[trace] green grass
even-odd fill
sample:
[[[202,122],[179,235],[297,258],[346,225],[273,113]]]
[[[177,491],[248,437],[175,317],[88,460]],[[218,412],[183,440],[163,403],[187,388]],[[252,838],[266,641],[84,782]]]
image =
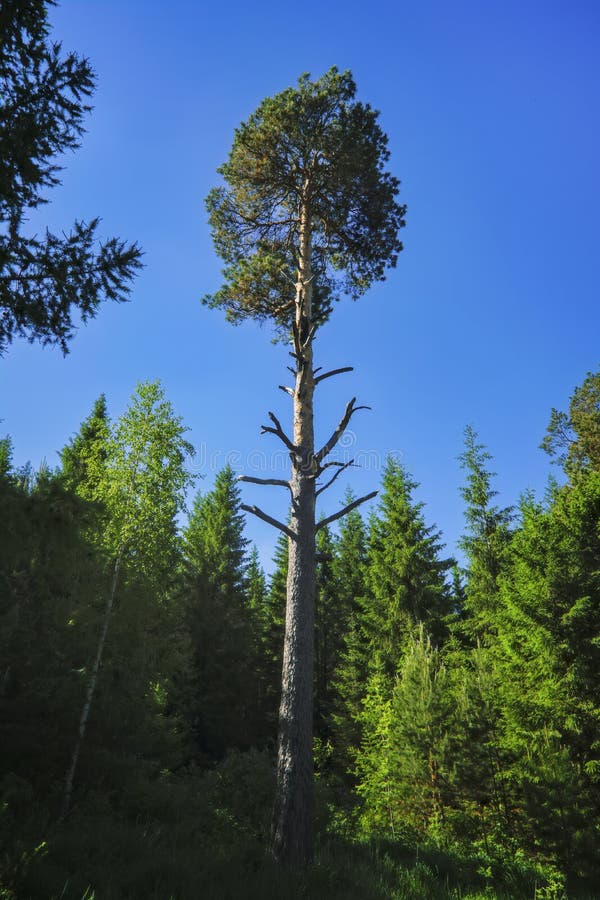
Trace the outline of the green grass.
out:
[[[0,836],[12,841],[14,853],[0,854],[0,900],[464,900],[566,900],[561,874],[550,866],[541,867],[498,850],[495,857],[432,846],[417,846],[407,837],[404,841],[358,840],[330,832],[324,803],[320,815],[320,833],[314,865],[305,872],[289,871],[274,864],[267,852],[273,773],[272,761],[264,754],[236,754],[210,772],[187,773],[179,779],[130,780],[115,793],[86,795],[65,822],[35,829],[37,815],[23,787],[23,804],[4,805],[5,820]],[[592,892],[569,892],[569,900],[599,900]],[[8,817],[12,808],[24,810],[22,816]]]

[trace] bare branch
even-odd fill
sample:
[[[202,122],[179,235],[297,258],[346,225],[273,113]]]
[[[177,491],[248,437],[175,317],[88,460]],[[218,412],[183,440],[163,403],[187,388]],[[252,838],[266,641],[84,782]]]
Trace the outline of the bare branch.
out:
[[[321,371],[322,367],[320,365],[313,370],[313,375],[316,375],[317,373],[317,372]]]
[[[318,327],[317,323],[313,323],[310,329],[306,338],[302,344],[302,350],[305,350],[313,339]]]
[[[377,490],[354,501],[343,508],[336,513],[320,521],[316,524],[315,531],[317,531],[344,516],[363,503],[375,497],[378,493]]]
[[[344,470],[354,465],[354,460],[344,463],[339,463],[336,471],[329,481],[319,488],[316,492],[315,496],[317,497],[335,482],[335,481]]]
[[[297,376],[297,371],[291,367],[288,366],[287,368],[294,378]]]
[[[280,530],[293,540],[297,539],[295,532],[294,532],[284,524],[270,516],[256,506],[250,506],[243,504],[239,507],[244,511],[252,514],[256,516],[267,523]]]
[[[332,370],[325,373],[315,378],[315,385],[316,385],[327,378],[340,374],[353,371],[355,367],[349,366]]]
[[[300,339],[299,329],[295,321],[292,321],[292,332],[294,348],[295,353],[290,354],[299,360],[303,360],[302,345]]]
[[[355,406],[356,399],[354,396],[348,404],[341,420],[334,432],[326,443],[316,455],[315,458],[318,464],[327,456],[336,445],[347,426],[353,414],[360,409],[371,409],[367,406]]]
[[[296,396],[295,395],[293,388],[283,385],[278,385],[279,389],[280,389],[288,394],[292,397]]]
[[[261,433],[272,433],[279,437],[280,439],[290,451],[290,452],[295,453],[297,448],[294,445],[284,432],[279,421],[272,411],[267,414],[276,427],[267,426],[265,425],[261,426]]]
[[[245,475],[241,475],[236,479],[241,482],[250,483],[261,485],[271,485],[280,486],[291,489],[289,482],[283,479],[266,479]]]

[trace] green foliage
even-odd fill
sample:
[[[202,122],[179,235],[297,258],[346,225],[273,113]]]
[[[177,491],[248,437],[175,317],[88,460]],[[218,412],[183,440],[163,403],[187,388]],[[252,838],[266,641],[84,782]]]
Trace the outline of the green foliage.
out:
[[[444,621],[450,610],[450,594],[445,577],[453,561],[439,558],[442,547],[439,531],[425,523],[422,503],[413,501],[412,494],[418,485],[412,481],[403,467],[393,459],[389,457],[383,476],[383,489],[377,513],[371,518],[366,575],[368,600],[363,611],[364,621],[363,631],[367,637],[366,651],[374,667],[381,667],[390,678],[395,674],[400,648],[405,645],[415,626],[424,622],[431,636],[439,641],[445,630]]]
[[[576,478],[579,473],[592,469],[596,471],[600,470],[600,372],[588,374],[582,385],[576,388],[570,400],[569,414],[553,409],[545,438],[540,446],[562,466],[571,479]]]
[[[499,618],[498,641],[495,650],[502,717],[501,745],[510,759],[506,776],[522,798],[515,809],[529,849],[551,848],[565,866],[580,867],[581,872],[593,873],[597,864],[592,850],[600,808],[598,752],[600,747],[599,659],[600,541],[600,475],[592,470],[587,477],[557,491],[547,510],[526,496],[521,504],[521,526],[512,541],[509,568],[501,583],[502,610]]]
[[[235,475],[229,466],[216,475],[214,490],[204,495],[198,494],[194,502],[189,521],[184,533],[184,552],[187,563],[194,575],[205,579],[211,583],[215,590],[242,605],[247,568],[246,549],[249,542],[244,536],[244,517],[241,511],[240,493]]]
[[[384,491],[368,535],[356,510],[343,523],[338,537],[320,530],[317,613],[317,849],[315,865],[300,874],[276,867],[265,854],[275,779],[274,747],[288,543],[281,537],[268,589],[255,547],[249,555],[236,480],[230,469],[218,474],[213,490],[197,499],[182,540],[175,529],[186,485],[184,429],[156,385],[146,385],[117,424],[109,421],[103,397],[62,454],[61,471],[14,469],[10,439],[0,441],[0,769],[0,896],[6,900],[176,898],[214,897],[537,898],[595,897],[600,870],[597,840],[600,800],[600,472],[586,463],[562,486],[552,485],[542,503],[526,493],[513,520],[494,504],[487,455],[471,430],[464,456],[468,529],[463,543],[468,565],[450,591],[438,533],[427,525],[407,473],[391,460],[384,475]],[[118,551],[123,561],[71,814],[58,822],[60,799]]]
[[[316,546],[318,558],[316,583],[315,628],[314,710],[315,734],[322,739],[327,739],[330,733],[333,696],[333,676],[346,626],[345,611],[341,607],[333,574],[336,552],[333,536],[328,528],[324,526],[317,534]]]
[[[262,567],[256,545],[252,545],[252,549],[249,557],[246,575],[246,590],[248,605],[260,622],[264,630],[266,623],[268,595],[267,583],[264,571]]]
[[[334,760],[338,771],[346,777],[352,765],[353,751],[360,741],[360,728],[357,723],[356,716],[364,691],[364,685],[367,673],[367,658],[364,651],[367,635],[362,632],[363,622],[361,615],[366,594],[367,536],[365,526],[359,511],[355,509],[342,520],[333,563],[333,570],[339,615],[345,622],[334,678],[334,706],[332,727],[335,750]],[[349,490],[345,497],[345,503],[350,504],[355,498]]]
[[[58,344],[65,354],[76,327],[75,314],[84,321],[93,317],[104,299],[126,300],[134,274],[140,268],[141,250],[114,237],[98,245],[96,233],[99,221],[75,222],[70,233],[60,236],[47,232],[43,238],[22,234],[29,211],[46,202],[43,191],[59,183],[57,161],[66,151],[78,148],[96,79],[88,61],[71,52],[63,57],[61,45],[50,40],[47,10],[52,0],[5,0],[0,10],[0,189],[0,307],[2,311],[0,330],[0,355],[17,335],[46,344]]]
[[[270,732],[265,708],[269,703],[262,654],[265,612],[249,600],[247,548],[248,541],[244,536],[244,518],[240,506],[240,494],[234,472],[228,467],[217,474],[213,491],[196,498],[183,538],[185,568],[183,605],[185,626],[189,636],[192,659],[192,669],[184,715],[191,725],[197,750],[205,760],[221,758],[228,748],[247,748],[264,742]]]
[[[340,73],[334,66],[315,82],[303,74],[297,85],[263,101],[249,119],[237,128],[229,159],[219,170],[226,184],[211,191],[206,201],[216,250],[225,263],[223,287],[204,300],[209,306],[226,308],[228,318],[235,322],[249,316],[272,320],[284,333],[290,330],[294,300],[301,213],[304,203],[312,234],[313,320],[319,324],[328,318],[333,303],[343,292],[357,299],[375,281],[383,279],[386,266],[394,266],[402,246],[397,237],[406,210],[395,202],[400,183],[384,169],[389,157],[387,138],[377,123],[378,113],[355,99],[356,87],[349,72]]]
[[[116,423],[107,448],[107,461],[99,460],[97,498],[106,506],[107,518],[104,541],[109,552],[116,554],[123,550],[126,557],[134,554],[136,571],[152,578],[159,573],[163,576],[172,568],[176,529],[176,516],[184,507],[186,491],[192,480],[185,466],[187,457],[194,454],[193,446],[183,437],[187,430],[166,399],[158,382],[139,384],[128,408]]]
[[[111,429],[105,395],[102,394],[95,403],[90,415],[82,424],[78,433],[61,452],[61,475],[66,486],[89,500],[97,500],[100,490],[99,480],[106,477],[106,467]]]
[[[273,559],[274,568],[269,580],[266,631],[266,652],[269,663],[271,692],[274,698],[274,708],[278,708],[281,686],[281,677],[282,667],[288,567],[289,540],[286,535],[279,533],[276,543]]]
[[[491,457],[482,444],[477,442],[477,434],[469,425],[465,430],[465,450],[459,458],[462,469],[467,473],[466,484],[460,491],[466,504],[465,513],[467,531],[460,541],[459,546],[466,554],[468,565],[464,598],[464,608],[467,615],[465,630],[473,637],[484,640],[494,625],[494,617],[498,602],[498,579],[502,571],[509,537],[509,528],[512,512],[509,508],[501,509],[491,503],[497,492],[491,486],[493,475],[486,467]]]
[[[47,792],[57,775],[66,769],[68,748],[76,729],[76,708],[93,642],[89,629],[98,616],[96,597],[106,586],[101,557],[84,536],[93,519],[93,510],[83,501],[65,491],[59,479],[44,470],[38,474],[11,473],[0,481],[0,498],[3,514],[0,518],[0,650],[0,713],[3,724],[0,757],[2,771],[29,779],[36,790]]]
[[[451,728],[454,703],[447,670],[441,659],[440,651],[434,648],[421,627],[416,637],[411,638],[398,668],[398,673],[391,695],[388,682],[382,672],[375,671],[370,677],[360,717],[363,724],[363,742],[357,759],[358,793],[364,799],[360,822],[366,834],[376,833],[394,836],[408,828],[422,835],[434,835],[443,828],[446,801],[445,792],[450,780],[452,764],[449,732]]]

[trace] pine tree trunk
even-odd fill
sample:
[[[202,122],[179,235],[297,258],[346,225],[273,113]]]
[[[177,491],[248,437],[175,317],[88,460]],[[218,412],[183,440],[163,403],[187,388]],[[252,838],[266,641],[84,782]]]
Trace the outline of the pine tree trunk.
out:
[[[118,554],[115,561],[110,592],[106,604],[102,628],[99,639],[96,654],[84,703],[80,717],[78,735],[72,757],[70,766],[65,779],[65,789],[63,801],[62,817],[66,816],[70,809],[75,775],[85,734],[90,711],[94,696],[105,644],[117,587],[122,553],[122,548]]]
[[[279,717],[279,739],[276,796],[273,816],[272,851],[276,860],[290,865],[305,866],[311,861],[313,853],[314,768],[313,763],[313,690],[316,559],[315,554],[315,474],[313,410],[314,385],[311,330],[312,296],[311,273],[311,236],[307,210],[305,205],[301,217],[298,280],[296,288],[296,312],[294,334],[294,349],[297,365],[294,395],[294,444],[297,450],[292,459],[291,487],[292,491],[291,528],[297,536],[289,541],[286,615],[281,698]]]

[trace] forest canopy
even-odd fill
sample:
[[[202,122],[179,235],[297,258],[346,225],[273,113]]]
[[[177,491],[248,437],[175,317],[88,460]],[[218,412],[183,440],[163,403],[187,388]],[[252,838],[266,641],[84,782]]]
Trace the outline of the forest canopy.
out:
[[[1,442],[0,627],[1,660],[3,890],[8,897],[82,896],[88,884],[102,896],[125,896],[125,870],[114,865],[115,839],[129,841],[142,879],[156,887],[166,878],[173,896],[191,897],[198,870],[214,885],[248,877],[263,856],[271,800],[288,542],[282,535],[269,577],[249,540],[235,473],[228,467],[217,473],[213,487],[199,491],[182,526],[177,513],[189,481],[190,448],[182,424],[157,384],[139,385],[125,414],[113,422],[103,396],[64,448],[57,469],[16,466],[8,437]],[[465,524],[460,562],[444,553],[443,538],[414,494],[418,485],[399,462],[390,457],[382,473],[381,496],[366,520],[355,509],[337,528],[319,531],[314,701],[319,820],[325,842],[393,841],[410,858],[410,847],[445,855],[456,882],[525,898],[533,882],[584,891],[598,879],[600,697],[600,468],[589,450],[583,466],[570,463],[600,423],[595,373],[573,394],[572,410],[585,395],[585,428],[575,416],[562,482],[553,481],[542,500],[527,492],[512,511],[497,504],[490,455],[472,427],[465,430],[462,496]],[[69,816],[61,816],[70,765],[111,590],[113,603],[89,721],[71,789]],[[247,860],[227,876],[218,860],[243,851]],[[134,464],[140,489],[133,507],[126,492]]]

